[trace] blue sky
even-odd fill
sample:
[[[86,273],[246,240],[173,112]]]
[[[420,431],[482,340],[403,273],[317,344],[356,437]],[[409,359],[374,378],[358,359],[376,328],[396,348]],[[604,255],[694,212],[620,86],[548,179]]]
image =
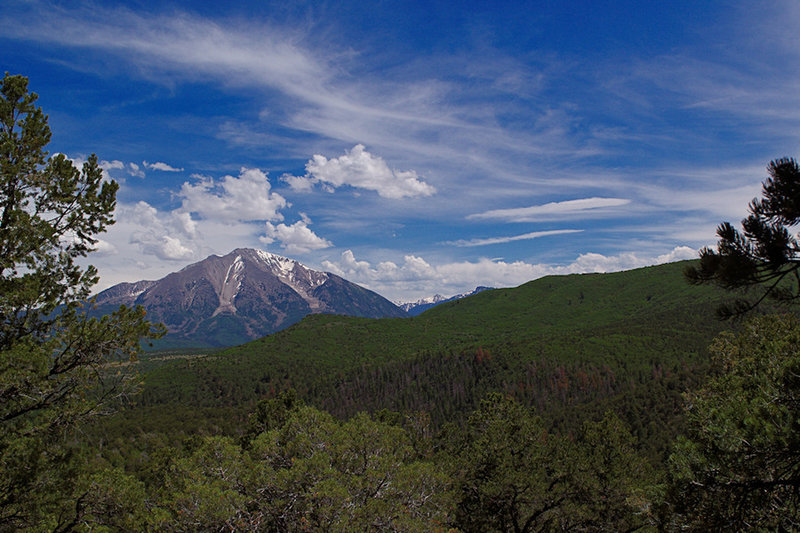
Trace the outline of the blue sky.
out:
[[[116,223],[90,259],[100,269],[102,288],[121,281],[155,279],[212,253],[223,254],[237,247],[259,247],[341,275],[396,300],[411,300],[437,292],[449,295],[482,285],[513,286],[546,274],[618,270],[696,256],[697,248],[713,244],[716,224],[743,218],[748,201],[758,194],[769,160],[798,154],[800,104],[800,2],[599,1],[461,2],[238,2],[234,7],[207,2],[50,2],[7,0],[0,15],[0,62],[3,70],[28,76],[54,131],[49,151],[64,153],[77,162],[96,152],[110,177],[120,182]]]

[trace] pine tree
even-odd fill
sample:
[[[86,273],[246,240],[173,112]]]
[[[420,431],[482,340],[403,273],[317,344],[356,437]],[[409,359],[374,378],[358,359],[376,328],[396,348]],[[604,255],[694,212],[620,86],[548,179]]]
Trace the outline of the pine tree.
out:
[[[81,512],[83,501],[73,494],[79,477],[67,437],[78,421],[99,411],[100,407],[124,391],[128,381],[121,377],[114,379],[107,363],[135,357],[141,336],[158,336],[160,329],[150,327],[141,309],[122,308],[113,314],[99,319],[87,317],[84,304],[98,279],[95,267],[81,267],[77,261],[90,253],[97,242],[96,236],[113,223],[117,183],[105,180],[94,154],[79,171],[63,154],[49,157],[45,149],[51,138],[47,117],[35,104],[37,95],[28,91],[28,79],[22,76],[5,74],[0,86],[0,531],[46,524],[50,530],[69,530]]]
[[[752,310],[768,297],[784,303],[794,302],[800,298],[800,243],[789,230],[800,222],[800,167],[795,159],[783,158],[771,161],[767,168],[770,177],[763,183],[763,198],[752,200],[749,206],[750,215],[742,221],[743,232],[739,231],[726,221],[717,228],[717,234],[720,238],[716,250],[705,248],[701,250],[699,266],[686,268],[686,277],[692,284],[713,283],[727,290],[756,291],[756,298],[742,297],[718,309],[718,314],[724,318],[740,316]]]

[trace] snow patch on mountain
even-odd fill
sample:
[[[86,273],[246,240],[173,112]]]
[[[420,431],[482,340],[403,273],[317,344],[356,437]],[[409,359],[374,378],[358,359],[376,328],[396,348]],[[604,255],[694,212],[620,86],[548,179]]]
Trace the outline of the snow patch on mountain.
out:
[[[399,307],[407,312],[412,309],[419,306],[428,305],[434,305],[448,300],[448,298],[439,294],[435,294],[434,296],[427,297],[419,299],[413,302],[395,302]]]
[[[288,279],[289,275],[298,263],[294,260],[267,252],[262,250],[251,250],[255,252],[255,256],[271,269],[273,273],[280,277],[285,277]]]
[[[493,289],[490,287],[480,286],[470,292],[458,294],[448,298],[439,294],[429,297],[423,298],[413,302],[395,302],[395,304],[406,312],[410,316],[416,316],[429,309],[443,303],[461,299],[478,293],[483,291]]]
[[[212,317],[224,312],[236,313],[236,309],[234,301],[242,285],[242,274],[245,268],[241,255],[237,255],[226,271],[224,279],[219,287],[215,287],[219,298],[219,305],[212,315]]]
[[[294,260],[259,250],[241,248],[223,256],[213,255],[170,274],[160,280],[118,284],[98,294],[95,302],[101,312],[108,312],[121,305],[142,305],[152,320],[166,325],[171,339],[211,346],[236,344],[278,331],[295,323],[311,313],[328,313],[375,318],[404,316],[403,312],[381,296],[332,274],[313,270]]]
[[[283,283],[287,285],[300,295],[314,311],[320,310],[325,306],[311,294],[314,289],[324,284],[329,278],[328,273],[313,270],[294,260],[261,250],[244,249],[242,252],[252,255],[254,260],[263,265]]]

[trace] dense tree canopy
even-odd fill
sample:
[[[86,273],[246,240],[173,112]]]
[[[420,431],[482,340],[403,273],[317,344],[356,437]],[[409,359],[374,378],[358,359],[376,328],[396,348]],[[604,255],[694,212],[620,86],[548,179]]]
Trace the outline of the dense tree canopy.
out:
[[[727,222],[721,224],[716,231],[720,239],[716,250],[705,248],[700,252],[700,266],[687,268],[686,276],[692,283],[713,283],[729,290],[756,291],[755,299],[742,297],[719,309],[719,314],[724,317],[739,316],[751,310],[769,296],[780,302],[791,302],[800,298],[800,243],[790,230],[800,222],[800,168],[796,160],[791,158],[773,160],[768,166],[769,178],[763,183],[763,198],[753,199],[749,206],[750,215],[742,221],[743,231],[739,231]]]
[[[35,104],[37,96],[29,91],[26,77],[5,75],[0,86],[0,531],[47,522],[52,530],[71,528],[81,511],[81,499],[73,494],[81,476],[71,470],[76,463],[67,438],[76,421],[98,411],[108,400],[124,391],[125,381],[121,374],[115,379],[107,366],[110,361],[130,358],[137,352],[140,337],[157,334],[144,319],[143,311],[122,308],[111,316],[91,320],[85,314],[84,303],[97,280],[96,269],[77,264],[97,244],[96,236],[112,224],[117,183],[104,180],[95,156],[91,156],[80,171],[63,154],[50,158],[45,150],[51,136],[45,115]]]
[[[540,418],[511,398],[494,392],[481,401],[481,408],[471,415],[467,430],[455,444],[455,478],[457,497],[455,524],[461,532],[502,532],[525,533],[549,531],[623,531],[644,528],[649,522],[649,501],[644,488],[652,481],[649,468],[636,452],[630,430],[614,415],[608,412],[601,421],[587,423],[579,436],[556,435],[545,429]]]
[[[682,530],[797,530],[800,526],[800,343],[800,324],[795,315],[761,317],[745,323],[739,335],[722,334],[711,347],[717,373],[702,389],[686,395],[687,433],[678,439],[669,461],[668,524]],[[691,283],[711,283],[743,294],[740,298],[718,310],[722,317],[738,317],[752,310],[768,298],[781,303],[794,303],[800,298],[800,243],[792,231],[800,222],[800,167],[795,159],[785,158],[772,161],[768,167],[769,177],[763,184],[763,198],[753,200],[749,206],[750,215],[742,221],[741,233],[728,223],[720,224],[718,250],[702,249],[699,266],[686,269],[686,276]]]
[[[738,336],[722,335],[711,348],[720,374],[703,388],[687,396],[689,430],[686,436],[680,438],[670,459],[672,481],[671,498],[677,513],[674,521],[694,530],[732,531],[737,530],[792,531],[800,529],[800,321],[794,316],[771,316],[751,320]]]

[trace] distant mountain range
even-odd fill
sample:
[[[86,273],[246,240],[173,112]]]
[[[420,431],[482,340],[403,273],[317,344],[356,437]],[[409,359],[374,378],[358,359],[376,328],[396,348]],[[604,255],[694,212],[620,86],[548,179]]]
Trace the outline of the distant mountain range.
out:
[[[407,316],[405,311],[381,296],[331,273],[313,270],[294,260],[256,249],[237,249],[222,257],[213,255],[156,281],[142,281],[118,284],[96,295],[97,314],[107,314],[122,305],[142,305],[151,321],[165,323],[169,334],[156,344],[160,347],[205,346],[228,346],[238,344],[273,333],[294,324],[309,314],[322,313],[371,318],[400,317]]]
[[[440,304],[464,298],[493,288],[490,287],[480,286],[470,292],[459,294],[448,298],[438,294],[431,297],[420,299],[414,302],[401,303],[396,304],[410,316],[417,316],[427,310]]]
[[[489,290],[468,298],[443,303],[418,316],[402,320],[377,320],[315,314],[276,334],[221,351],[213,356],[195,358],[191,367],[180,361],[162,363],[146,376],[140,404],[164,412],[180,412],[180,423],[195,415],[198,424],[208,424],[208,412],[195,407],[229,408],[222,420],[244,418],[244,407],[289,388],[296,389],[305,401],[344,419],[361,411],[374,412],[382,410],[429,413],[434,427],[447,423],[462,423],[488,393],[499,391],[535,408],[546,421],[565,431],[572,427],[577,433],[584,420],[600,420],[609,409],[618,412],[642,437],[640,443],[650,456],[661,460],[681,426],[682,392],[703,381],[709,369],[708,343],[721,331],[742,326],[717,320],[714,309],[729,296],[715,286],[693,286],[685,282],[683,272],[690,262],[680,262],[623,272],[544,277],[515,288]]]

